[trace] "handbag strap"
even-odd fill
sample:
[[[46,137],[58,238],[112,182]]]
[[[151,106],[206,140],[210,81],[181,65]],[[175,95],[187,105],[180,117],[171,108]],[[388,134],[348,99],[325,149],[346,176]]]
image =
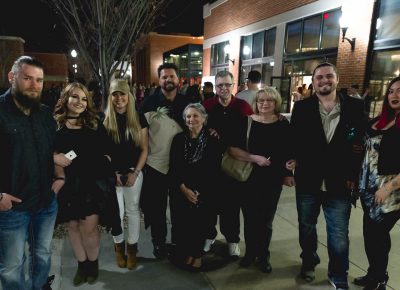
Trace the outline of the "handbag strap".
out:
[[[248,124],[247,128],[246,143],[246,151],[248,151],[248,146],[249,136],[251,128],[252,120],[251,116],[248,116]]]

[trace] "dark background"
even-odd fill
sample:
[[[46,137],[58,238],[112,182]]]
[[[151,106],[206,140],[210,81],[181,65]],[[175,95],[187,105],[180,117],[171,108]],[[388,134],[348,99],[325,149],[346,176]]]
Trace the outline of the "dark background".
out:
[[[11,1],[4,1],[0,19],[0,35],[7,36],[17,36],[25,39],[25,51],[38,52],[61,52],[66,53],[68,50],[68,38],[64,28],[57,14],[42,0],[15,0]],[[200,0],[173,0],[157,21],[154,31],[165,34],[172,33],[186,33],[195,36],[199,36],[203,34],[203,4],[214,1]]]

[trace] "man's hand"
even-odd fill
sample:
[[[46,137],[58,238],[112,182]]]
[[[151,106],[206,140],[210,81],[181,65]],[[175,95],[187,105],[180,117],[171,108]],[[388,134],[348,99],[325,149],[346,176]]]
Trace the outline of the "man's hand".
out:
[[[128,176],[127,181],[125,185],[127,187],[132,187],[135,183],[138,175],[132,172],[127,174],[129,175]]]
[[[21,199],[17,198],[10,194],[4,193],[3,192],[3,196],[0,202],[0,211],[6,211],[11,209],[12,207],[12,202],[21,203],[22,201]]]
[[[271,165],[270,157],[267,158],[261,155],[253,155],[253,161],[258,165],[262,167],[269,166]]]
[[[288,161],[287,161],[285,165],[287,170],[293,171],[295,169],[296,165],[296,160],[292,159]]]
[[[54,179],[51,189],[54,193],[58,194],[60,190],[64,185],[65,184],[65,180],[61,179],[56,179],[55,181]]]
[[[210,135],[218,138],[219,140],[220,138],[220,137],[218,133],[215,129],[211,128],[209,130]]]
[[[53,154],[54,163],[62,167],[66,167],[70,165],[72,161],[66,157],[63,153],[59,153],[57,154]]]

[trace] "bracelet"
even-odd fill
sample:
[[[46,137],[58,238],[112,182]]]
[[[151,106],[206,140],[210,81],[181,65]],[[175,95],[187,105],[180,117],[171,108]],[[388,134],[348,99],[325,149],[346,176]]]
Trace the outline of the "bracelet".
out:
[[[54,176],[53,181],[60,180],[65,180],[65,177],[55,177]]]
[[[3,199],[4,195],[3,193],[0,193],[0,201]]]

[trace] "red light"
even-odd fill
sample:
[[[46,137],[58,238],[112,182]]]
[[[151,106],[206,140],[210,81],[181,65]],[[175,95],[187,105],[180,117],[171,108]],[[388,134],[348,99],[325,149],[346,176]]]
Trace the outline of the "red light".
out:
[[[323,18],[324,16],[324,20],[328,20],[330,16],[329,13],[324,13]]]

